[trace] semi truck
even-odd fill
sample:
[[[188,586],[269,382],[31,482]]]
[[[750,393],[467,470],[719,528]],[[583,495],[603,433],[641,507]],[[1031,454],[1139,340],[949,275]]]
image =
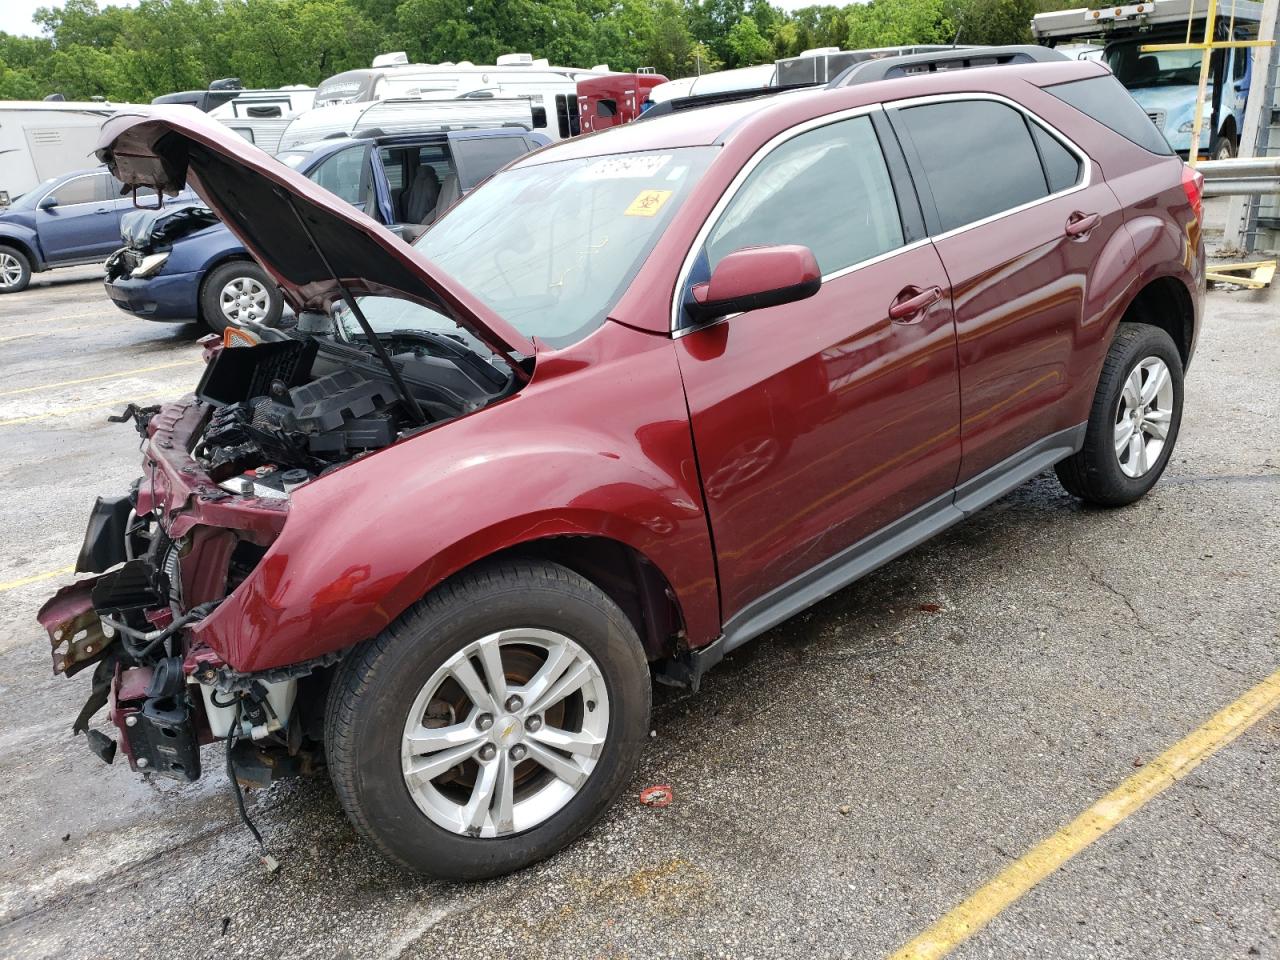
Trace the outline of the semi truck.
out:
[[[1096,9],[1082,8],[1041,13],[1032,18],[1031,29],[1038,43],[1053,47],[1084,42],[1104,44],[1103,60],[1180,155],[1189,156],[1203,50],[1144,51],[1146,45],[1204,41],[1206,26],[1206,6],[1193,0],[1151,0],[1143,3]],[[1253,72],[1252,50],[1246,46],[1212,51],[1203,125],[1196,155],[1224,159],[1236,156]],[[1219,6],[1211,34],[1216,41],[1257,39],[1263,4],[1250,0],[1226,0]]]

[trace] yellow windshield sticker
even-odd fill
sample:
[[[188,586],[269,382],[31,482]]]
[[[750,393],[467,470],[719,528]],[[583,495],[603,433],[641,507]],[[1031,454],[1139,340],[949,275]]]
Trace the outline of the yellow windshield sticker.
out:
[[[668,190],[645,190],[640,192],[623,213],[628,216],[634,216],[651,217],[657,214],[660,209],[671,196],[674,191]]]

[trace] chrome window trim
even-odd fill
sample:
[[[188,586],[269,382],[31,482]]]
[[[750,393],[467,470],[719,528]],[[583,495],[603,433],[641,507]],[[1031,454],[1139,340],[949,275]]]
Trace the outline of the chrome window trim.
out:
[[[980,100],[996,102],[1012,108],[1020,113],[1030,122],[1035,123],[1065,147],[1081,162],[1081,172],[1075,184],[1068,188],[996,213],[975,221],[929,236],[932,241],[940,241],[1045,203],[1083,190],[1093,185],[1094,166],[1089,156],[1067,136],[1032,111],[1015,101],[997,94],[981,92],[958,93],[924,96],[886,104],[886,111],[938,103]]]
[[[52,195],[56,195],[57,191],[77,181],[108,175],[102,171],[76,176],[64,181],[56,186],[48,189],[36,204],[36,209],[40,209],[39,205],[43,200]],[[66,204],[58,203],[58,208],[77,206],[96,203],[110,203],[114,201],[109,200],[92,200]]]
[[[829,124],[873,113],[936,103],[984,100],[997,102],[1017,110],[1030,122],[1038,125],[1071,152],[1081,162],[1081,172],[1076,183],[1068,188],[943,232],[934,234],[822,276],[823,284],[927,244],[949,238],[1050,201],[1081,191],[1093,185],[1094,164],[1088,154],[1058,129],[1028,108],[1002,95],[983,92],[961,92],[926,96],[861,106],[805,121],[777,135],[761,147],[733,179],[700,228],[682,264],[672,298],[670,317],[670,331],[674,339],[716,324],[680,327],[679,320],[681,296],[694,262],[708,235],[751,172],[776,148],[794,137]],[[739,314],[732,314],[714,323],[721,323]]]

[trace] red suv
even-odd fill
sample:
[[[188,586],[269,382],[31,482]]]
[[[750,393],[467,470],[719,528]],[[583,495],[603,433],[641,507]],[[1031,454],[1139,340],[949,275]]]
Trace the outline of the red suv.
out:
[[[202,744],[225,738],[228,770],[247,784],[325,764],[354,826],[387,856],[417,871],[458,879],[497,875],[547,856],[583,832],[630,781],[649,729],[651,679],[692,687],[727,652],[958,521],[1052,465],[1071,494],[1107,507],[1133,503],[1157,482],[1174,446],[1204,292],[1200,184],[1107,70],[1091,62],[1057,61],[891,77],[683,110],[549,147],[517,160],[447,213],[414,247],[206,118],[158,109],[108,120],[100,154],[122,181],[174,192],[188,180],[279,284],[299,319],[291,330],[245,329],[217,345],[193,395],[130,413],[143,437],[143,475],[129,493],[97,501],[73,583],[41,610],[59,673],[95,666],[93,695],[75,725],[108,762],[117,743],[86,721],[105,704],[133,769],[190,780],[200,775]]]

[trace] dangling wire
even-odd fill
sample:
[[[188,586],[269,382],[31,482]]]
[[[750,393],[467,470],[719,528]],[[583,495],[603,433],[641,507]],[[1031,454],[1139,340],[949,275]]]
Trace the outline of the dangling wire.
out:
[[[226,759],[226,768],[240,818],[258,843],[263,861],[271,871],[278,865],[268,851],[263,838],[260,832],[248,815],[241,787],[235,773],[233,757],[233,752],[241,726],[242,701],[237,699],[233,729],[227,738]]]

